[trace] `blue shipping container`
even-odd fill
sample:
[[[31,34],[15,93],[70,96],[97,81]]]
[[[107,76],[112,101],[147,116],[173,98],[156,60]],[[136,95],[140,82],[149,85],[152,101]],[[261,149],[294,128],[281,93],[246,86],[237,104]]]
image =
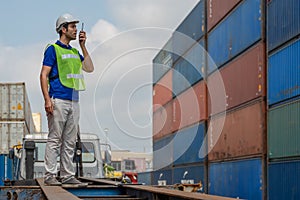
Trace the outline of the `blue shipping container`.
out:
[[[293,161],[279,162],[269,163],[268,168],[268,199],[273,200],[281,200],[285,199],[292,200],[299,200],[300,198],[300,162],[299,160],[297,161]]]
[[[174,165],[184,164],[188,164],[198,162],[203,162],[203,158],[199,158],[199,151],[201,147],[203,144],[205,129],[205,127],[204,123],[200,123],[187,128],[185,128],[177,132],[174,137],[173,142],[174,147],[173,148],[174,151],[173,154]]]
[[[204,5],[205,1],[201,0],[190,13],[183,21],[178,27],[175,31],[172,36],[172,40],[173,52],[176,54],[173,54],[173,58],[174,64],[178,58],[182,55],[199,39],[204,35],[205,29],[204,24],[205,26],[205,12]]]
[[[262,21],[261,20],[261,0],[246,0],[241,4],[227,17],[209,33],[208,38],[208,52],[211,57],[217,66],[219,67],[252,45],[256,42],[261,38]],[[213,71],[209,67],[208,72]]]
[[[172,174],[172,169],[159,169],[161,170],[154,171],[153,174],[153,180],[152,185],[158,185],[158,180],[166,180],[166,184],[169,185],[171,185],[173,183]]]
[[[300,40],[297,40],[284,48],[280,50],[269,56],[268,63],[268,71],[267,75],[268,83],[268,104],[271,105],[300,95],[300,75],[299,77],[300,71]]]
[[[209,164],[209,194],[217,195],[236,198],[251,200],[258,200],[263,198],[263,194],[261,189],[262,185],[262,163],[261,159],[245,159],[247,160],[232,161],[228,162],[212,163]]]
[[[173,65],[172,46],[172,40],[170,39],[159,52],[155,57],[153,60],[153,83],[157,83],[166,73]]]
[[[199,41],[201,42],[195,44],[187,53],[174,64],[174,68],[172,80],[172,84],[173,96],[178,96],[179,94],[193,85],[197,82],[203,79],[203,75],[205,63],[205,57],[206,53],[204,47],[203,48],[204,42],[204,40]]]
[[[300,8],[300,0],[290,0],[286,1],[282,0],[271,0],[267,7],[267,36],[268,50],[270,51],[284,43],[294,37],[300,34],[300,16],[299,12]]]
[[[4,154],[1,154],[0,157],[0,186],[3,186],[4,184],[4,180],[8,179],[12,180],[13,178],[13,160],[8,158],[8,155]]]
[[[156,141],[153,141],[153,170],[159,170],[166,167],[171,166],[173,162],[173,135],[170,135],[168,136]]]
[[[181,180],[193,180],[195,184],[201,182],[204,187],[204,167],[203,165],[191,166],[187,165],[187,166],[173,168],[173,184],[180,183],[181,183]]]
[[[147,172],[139,172],[138,175],[138,183],[142,183],[147,185],[151,185],[152,183],[152,178],[153,172],[151,171]]]

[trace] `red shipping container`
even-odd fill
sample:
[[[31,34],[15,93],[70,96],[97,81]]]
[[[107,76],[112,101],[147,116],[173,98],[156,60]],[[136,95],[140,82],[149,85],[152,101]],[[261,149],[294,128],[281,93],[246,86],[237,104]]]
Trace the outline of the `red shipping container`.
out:
[[[220,20],[224,18],[226,14],[236,6],[241,0],[208,0],[207,11],[207,29],[208,31],[218,23],[220,22]]]
[[[155,141],[167,135],[172,133],[173,115],[173,101],[170,101],[170,102],[159,108],[153,113],[153,141]]]
[[[242,157],[256,156],[265,153],[266,149],[264,146],[266,133],[265,128],[265,101],[256,101],[251,104],[232,111],[226,115],[222,114],[214,116],[209,120],[208,129],[208,150],[209,152],[208,157],[209,161],[214,161],[218,160],[231,159]]]
[[[201,121],[207,119],[207,110],[206,85],[204,81],[201,81],[195,85],[179,95],[175,100],[174,98],[173,123],[172,130],[173,132],[193,124]]]
[[[154,85],[153,90],[153,111],[155,111],[160,107],[164,105],[169,101],[172,100],[173,95],[172,94],[172,76],[173,72],[174,71],[170,70]]]
[[[228,110],[235,107],[259,97],[265,96],[265,65],[266,67],[265,58],[265,45],[262,41],[252,48],[229,63],[218,71],[221,75],[224,84],[226,95],[226,109]],[[213,115],[224,111],[225,107],[220,104],[214,102],[214,111],[211,110],[212,106],[211,99],[208,99],[208,111],[209,115]],[[218,78],[217,73],[214,73],[208,77],[208,83],[218,81],[217,78]],[[217,97],[222,93],[218,93],[212,98],[223,99],[225,98],[222,96]]]

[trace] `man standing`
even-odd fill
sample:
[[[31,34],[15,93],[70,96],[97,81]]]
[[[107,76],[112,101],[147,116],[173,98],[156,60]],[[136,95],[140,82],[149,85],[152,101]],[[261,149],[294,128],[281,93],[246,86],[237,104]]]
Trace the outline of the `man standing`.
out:
[[[94,68],[93,64],[85,45],[86,39],[86,34],[82,29],[79,33],[79,42],[83,56],[74,48],[69,45],[71,40],[76,40],[77,33],[77,29],[76,25],[79,21],[69,14],[64,14],[57,19],[56,24],[56,30],[59,35],[59,39],[55,44],[49,45],[45,51],[44,56],[42,69],[40,75],[40,82],[43,95],[45,102],[45,108],[47,115],[49,133],[45,153],[45,174],[44,181],[45,185],[51,185],[72,184],[82,186],[86,186],[86,184],[82,183],[74,177],[75,173],[73,165],[74,150],[76,143],[76,139],[78,131],[79,117],[79,91],[85,89],[85,85],[83,77],[82,70],[86,72],[93,72]],[[61,182],[57,180],[57,159],[60,155],[60,178]]]

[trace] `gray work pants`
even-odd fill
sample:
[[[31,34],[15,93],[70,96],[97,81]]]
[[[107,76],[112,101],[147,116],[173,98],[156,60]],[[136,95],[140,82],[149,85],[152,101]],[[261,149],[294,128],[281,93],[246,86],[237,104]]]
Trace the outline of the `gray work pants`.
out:
[[[57,159],[60,155],[60,178],[67,178],[75,175],[74,167],[73,164],[74,150],[76,143],[76,139],[78,130],[79,116],[80,111],[79,108],[79,103],[67,100],[56,99],[52,99],[54,107],[53,111],[53,115],[47,115],[49,132],[45,153],[45,171],[46,169],[45,178],[52,176],[56,176],[57,172]]]

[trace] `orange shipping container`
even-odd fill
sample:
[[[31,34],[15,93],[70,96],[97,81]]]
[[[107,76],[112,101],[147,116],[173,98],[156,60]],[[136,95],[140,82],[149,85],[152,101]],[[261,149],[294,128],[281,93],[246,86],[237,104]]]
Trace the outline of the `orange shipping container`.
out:
[[[238,109],[234,110],[226,115],[222,114],[213,117],[209,120],[208,135],[208,148],[209,152],[208,159],[212,161],[228,159],[233,159],[241,157],[247,157],[256,155],[260,155],[265,153],[264,143],[265,133],[266,135],[265,126],[265,101],[257,101],[254,103]],[[225,122],[223,128],[222,125],[225,116]],[[221,132],[217,131],[221,130]]]
[[[226,99],[227,103],[226,108],[228,110],[235,107],[259,97],[265,96],[265,59],[265,55],[264,51],[265,47],[264,43],[260,42],[252,48],[219,70],[224,84],[226,95]],[[208,111],[209,115],[213,115],[222,112],[225,108],[220,105],[214,105],[214,110],[212,114],[211,107],[211,102],[208,98]],[[214,73],[208,77],[208,83],[212,82],[217,81],[218,76]],[[225,97],[213,97],[221,99]]]

